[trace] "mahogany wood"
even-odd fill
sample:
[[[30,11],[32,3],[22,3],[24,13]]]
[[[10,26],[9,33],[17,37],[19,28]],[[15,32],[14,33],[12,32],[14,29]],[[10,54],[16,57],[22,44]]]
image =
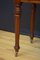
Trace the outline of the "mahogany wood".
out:
[[[31,44],[33,41],[34,34],[35,24],[35,18],[36,8],[36,4],[32,4],[32,12],[30,24],[30,30],[31,34],[30,32]]]
[[[15,17],[16,15],[16,19],[15,23],[16,21],[15,26],[15,48],[14,46],[16,53],[16,57],[19,50],[20,46],[19,48],[19,39],[20,27],[20,23],[21,11],[21,4],[23,3],[19,3],[21,2],[17,0],[16,5],[16,10]]]
[[[30,32],[31,44],[33,41],[34,33],[35,21],[35,16],[36,8],[36,4],[40,4],[40,0],[15,0],[15,4],[16,6],[15,11],[16,9],[15,14],[15,18],[16,16],[15,21],[15,48],[16,56],[17,56],[19,49],[19,41],[20,29],[20,22],[21,10],[22,2],[29,3],[33,4],[32,5],[32,12],[30,24],[30,30],[31,34]]]
[[[35,3],[40,4],[40,0],[21,0],[21,2],[30,3]]]

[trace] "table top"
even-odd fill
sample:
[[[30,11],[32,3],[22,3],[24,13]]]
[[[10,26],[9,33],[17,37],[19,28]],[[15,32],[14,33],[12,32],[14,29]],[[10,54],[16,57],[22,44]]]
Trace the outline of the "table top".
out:
[[[40,0],[21,0],[21,2],[32,3],[36,3],[40,4]]]

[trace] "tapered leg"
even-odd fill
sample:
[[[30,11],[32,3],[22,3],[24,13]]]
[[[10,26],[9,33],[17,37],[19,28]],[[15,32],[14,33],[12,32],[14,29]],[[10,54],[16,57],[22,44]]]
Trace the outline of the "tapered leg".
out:
[[[32,4],[32,13],[31,18],[30,27],[31,35],[30,33],[31,40],[31,44],[33,42],[34,32],[35,22],[35,18],[36,8],[36,4]]]
[[[15,47],[16,57],[17,55],[20,47],[19,44],[19,39],[20,27],[20,22],[21,10],[21,3],[16,3],[16,12],[15,19],[16,17],[15,26],[15,45],[14,49]]]

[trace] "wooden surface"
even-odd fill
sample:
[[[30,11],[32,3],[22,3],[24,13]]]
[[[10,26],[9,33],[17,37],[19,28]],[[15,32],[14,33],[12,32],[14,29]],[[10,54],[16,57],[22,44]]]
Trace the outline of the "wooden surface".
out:
[[[21,2],[25,2],[32,3],[40,3],[40,0],[21,0]]]
[[[36,3],[40,4],[40,0],[15,0],[17,4],[19,2],[31,3]]]
[[[34,38],[33,42],[34,40],[34,43],[32,45],[30,42],[30,37],[29,36],[21,35],[20,36],[20,48],[21,46],[19,53],[18,52],[18,57],[15,57],[14,45],[15,41],[15,34],[13,33],[0,30],[0,60],[40,60],[40,38]]]

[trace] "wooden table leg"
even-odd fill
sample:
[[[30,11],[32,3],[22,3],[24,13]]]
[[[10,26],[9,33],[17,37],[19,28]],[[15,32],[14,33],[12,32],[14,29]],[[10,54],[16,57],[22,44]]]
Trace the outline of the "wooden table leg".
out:
[[[16,3],[16,16],[15,14],[16,18],[16,19],[15,23],[16,21],[15,26],[15,46],[14,49],[15,47],[16,57],[17,55],[20,47],[19,46],[19,39],[20,27],[20,21],[21,9],[21,3]]]
[[[31,19],[30,26],[31,24],[30,28],[31,34],[30,33],[31,40],[31,44],[33,42],[34,32],[35,22],[35,18],[36,8],[36,4],[32,4],[32,12]]]

